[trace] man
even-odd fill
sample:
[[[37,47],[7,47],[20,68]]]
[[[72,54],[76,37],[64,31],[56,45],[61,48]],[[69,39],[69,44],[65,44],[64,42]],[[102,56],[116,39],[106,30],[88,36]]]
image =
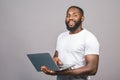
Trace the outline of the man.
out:
[[[84,20],[84,13],[82,9],[76,6],[72,6],[68,8],[65,21],[67,28],[68,31],[65,32],[60,34],[57,41],[57,45],[54,57],[53,58],[55,62],[59,65],[60,64],[74,64],[76,65],[70,68],[72,69],[60,71],[54,71],[47,68],[47,66],[42,66],[41,69],[43,72],[49,75],[57,75],[57,80],[88,80],[88,76],[91,75],[95,75],[97,71],[99,59],[99,44],[96,38],[92,33],[87,30],[82,28],[82,23]]]

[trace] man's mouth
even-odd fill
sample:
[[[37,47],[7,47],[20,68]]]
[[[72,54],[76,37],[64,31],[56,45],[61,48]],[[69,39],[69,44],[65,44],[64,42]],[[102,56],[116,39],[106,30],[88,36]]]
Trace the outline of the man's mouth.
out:
[[[71,19],[68,23],[70,27],[71,26],[75,25],[75,22],[72,20]]]

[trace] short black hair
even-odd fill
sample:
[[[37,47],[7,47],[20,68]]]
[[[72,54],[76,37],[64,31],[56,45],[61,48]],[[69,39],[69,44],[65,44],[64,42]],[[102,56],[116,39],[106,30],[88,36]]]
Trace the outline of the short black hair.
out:
[[[83,9],[77,6],[70,6],[67,11],[68,13],[69,9],[73,8],[77,8],[80,12],[80,14],[81,12],[83,17],[84,15],[84,13]]]

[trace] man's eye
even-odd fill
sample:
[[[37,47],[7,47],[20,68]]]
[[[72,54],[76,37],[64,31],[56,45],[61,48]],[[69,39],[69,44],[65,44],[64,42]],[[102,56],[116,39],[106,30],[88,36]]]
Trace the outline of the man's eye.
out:
[[[70,17],[70,15],[65,16],[68,17]]]
[[[77,17],[77,15],[74,15],[74,17]]]

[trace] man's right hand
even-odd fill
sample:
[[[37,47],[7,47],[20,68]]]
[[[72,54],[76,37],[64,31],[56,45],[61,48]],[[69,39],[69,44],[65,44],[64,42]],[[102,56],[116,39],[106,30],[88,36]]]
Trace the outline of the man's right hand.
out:
[[[53,57],[53,59],[57,65],[61,65],[62,64],[61,60],[57,57]]]

